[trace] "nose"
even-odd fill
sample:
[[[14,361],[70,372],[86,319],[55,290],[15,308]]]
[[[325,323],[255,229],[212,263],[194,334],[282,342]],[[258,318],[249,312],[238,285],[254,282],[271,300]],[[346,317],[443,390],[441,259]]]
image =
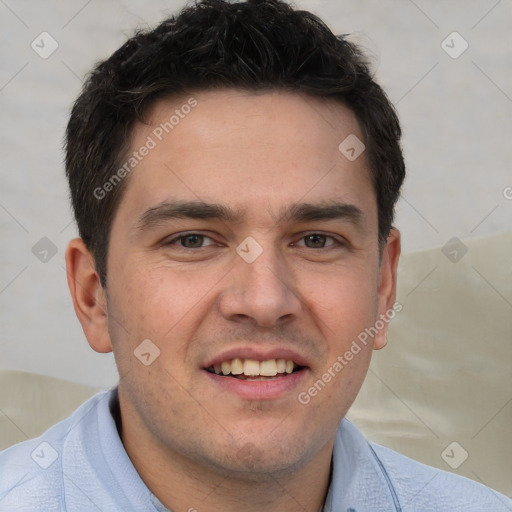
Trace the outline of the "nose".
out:
[[[300,315],[303,307],[291,270],[282,256],[277,249],[266,248],[256,260],[250,264],[237,255],[233,270],[229,275],[229,280],[226,287],[220,295],[219,304],[221,313],[227,320],[254,324],[261,327],[272,327],[288,322]]]

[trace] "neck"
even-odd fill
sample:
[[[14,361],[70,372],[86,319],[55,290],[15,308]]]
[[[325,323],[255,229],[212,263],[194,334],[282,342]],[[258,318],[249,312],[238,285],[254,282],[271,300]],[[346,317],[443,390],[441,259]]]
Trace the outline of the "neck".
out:
[[[248,512],[259,512],[263,510],[270,512],[295,512],[299,510],[306,512],[321,512],[327,495],[329,483],[330,465],[322,467],[320,472],[308,465],[307,471],[301,471],[287,477],[270,475],[258,482],[240,478],[229,478],[208,472],[196,465],[194,472],[182,469],[187,465],[176,464],[177,458],[172,459],[172,464],[151,464],[151,467],[129,454],[142,479],[151,491],[169,510],[176,511],[203,512],[237,512],[242,509]]]
[[[294,512],[298,510],[306,512],[322,512],[330,481],[332,452],[334,442],[329,442],[316,452],[312,458],[301,465],[275,473],[253,473],[237,474],[206,467],[198,461],[194,461],[175,451],[171,451],[149,435],[142,425],[132,421],[125,421],[125,415],[122,420],[117,422],[123,444],[136,470],[150,491],[168,508],[173,511],[204,512],[237,512],[242,508],[247,512],[259,512],[263,509],[268,512]]]

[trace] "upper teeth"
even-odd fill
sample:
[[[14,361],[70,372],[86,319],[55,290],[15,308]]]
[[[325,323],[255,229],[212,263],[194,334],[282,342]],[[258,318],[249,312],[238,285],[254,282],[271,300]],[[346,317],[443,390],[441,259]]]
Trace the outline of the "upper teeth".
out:
[[[280,373],[292,373],[295,366],[293,360],[278,359],[274,359],[263,361],[259,361],[252,359],[244,359],[236,358],[229,361],[224,361],[220,364],[216,364],[212,367],[216,374],[229,375],[227,374],[238,375],[243,374],[247,376],[274,376]]]

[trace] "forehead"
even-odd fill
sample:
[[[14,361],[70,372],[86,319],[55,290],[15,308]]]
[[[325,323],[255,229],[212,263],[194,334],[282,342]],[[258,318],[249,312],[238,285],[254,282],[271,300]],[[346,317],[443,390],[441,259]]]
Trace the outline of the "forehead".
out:
[[[119,209],[134,216],[152,206],[170,200],[198,200],[208,202],[227,203],[249,214],[259,215],[263,205],[267,212],[278,214],[284,204],[296,203],[302,199],[308,202],[330,199],[364,203],[369,193],[374,197],[364,153],[352,162],[338,148],[349,136],[364,140],[357,119],[351,110],[335,100],[325,100],[291,92],[273,91],[258,93],[227,89],[218,91],[206,91],[180,97],[158,101],[149,112],[147,125],[139,123],[134,127],[130,152],[138,152],[139,159],[128,177],[128,183]]]

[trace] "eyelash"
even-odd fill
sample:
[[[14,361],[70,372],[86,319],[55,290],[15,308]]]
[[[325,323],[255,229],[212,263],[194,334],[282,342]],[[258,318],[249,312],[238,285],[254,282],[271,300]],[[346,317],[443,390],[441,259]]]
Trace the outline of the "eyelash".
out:
[[[328,235],[321,232],[310,232],[300,237],[299,240],[303,240],[308,237],[316,235],[325,237],[333,241],[335,243],[322,247],[318,248],[304,247],[307,249],[322,249],[327,250],[335,245],[342,247],[347,244],[331,235]],[[197,232],[190,232],[186,233],[182,233],[163,243],[163,245],[167,246],[174,245],[175,243],[188,237],[194,235],[213,240],[210,236]],[[196,248],[188,248],[181,245],[180,249],[188,250],[201,249],[215,245],[215,242],[207,246],[203,246]]]

